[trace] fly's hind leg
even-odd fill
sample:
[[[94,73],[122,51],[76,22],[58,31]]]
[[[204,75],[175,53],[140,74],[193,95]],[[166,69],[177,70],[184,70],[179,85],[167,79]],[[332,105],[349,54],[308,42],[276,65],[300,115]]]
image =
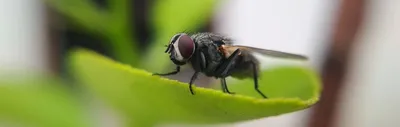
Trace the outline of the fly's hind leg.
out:
[[[259,89],[258,80],[258,76],[256,66],[257,65],[253,62],[251,62],[251,63],[253,70],[254,85],[255,90],[264,98],[266,98],[268,97],[264,95]]]

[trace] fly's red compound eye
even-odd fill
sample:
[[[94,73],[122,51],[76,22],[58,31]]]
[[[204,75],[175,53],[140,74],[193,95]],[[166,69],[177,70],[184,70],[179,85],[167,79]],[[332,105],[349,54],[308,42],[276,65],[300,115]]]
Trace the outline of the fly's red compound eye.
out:
[[[183,58],[187,59],[191,57],[193,54],[195,49],[195,45],[193,40],[187,35],[181,35],[181,37],[177,40],[179,51]]]

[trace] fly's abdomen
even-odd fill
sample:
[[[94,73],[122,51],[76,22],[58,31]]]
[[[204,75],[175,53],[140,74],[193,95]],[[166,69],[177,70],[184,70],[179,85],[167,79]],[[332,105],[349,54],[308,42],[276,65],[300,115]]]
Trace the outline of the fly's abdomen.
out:
[[[235,61],[236,62],[233,68],[232,67],[232,72],[230,73],[232,77],[239,79],[250,78],[254,77],[255,73],[258,77],[259,73],[259,64],[258,60],[253,57],[252,55],[245,52],[242,53],[244,54],[241,54],[245,56],[238,57],[240,58]],[[255,70],[254,68],[253,66],[255,66]]]

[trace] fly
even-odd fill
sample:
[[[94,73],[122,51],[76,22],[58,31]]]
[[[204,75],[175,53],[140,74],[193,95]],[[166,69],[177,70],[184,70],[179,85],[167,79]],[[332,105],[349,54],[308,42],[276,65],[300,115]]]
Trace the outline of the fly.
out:
[[[163,76],[176,74],[181,71],[179,67],[189,63],[195,71],[189,83],[189,91],[194,95],[192,87],[193,83],[196,79],[199,73],[202,73],[209,77],[214,77],[220,80],[223,93],[235,94],[230,92],[226,84],[226,77],[230,76],[234,78],[242,79],[247,78],[253,78],[254,82],[254,89],[264,98],[268,98],[263,92],[259,90],[258,77],[260,72],[259,61],[252,53],[258,53],[269,56],[283,58],[302,60],[307,60],[308,58],[302,55],[295,54],[278,51],[263,49],[252,47],[233,44],[233,40],[224,36],[212,33],[198,33],[190,35],[184,33],[180,33],[173,36],[166,47],[165,53],[168,53],[171,61],[176,65],[176,70],[168,73],[154,73],[153,75]]]

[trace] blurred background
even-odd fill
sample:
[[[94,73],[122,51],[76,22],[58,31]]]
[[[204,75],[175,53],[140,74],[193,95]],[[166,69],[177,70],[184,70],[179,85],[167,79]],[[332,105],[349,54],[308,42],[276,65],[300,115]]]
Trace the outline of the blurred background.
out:
[[[400,124],[398,120],[400,102],[399,98],[400,77],[395,74],[400,73],[400,35],[400,27],[398,23],[400,18],[400,1],[394,0],[369,1],[365,0],[339,0],[335,1],[305,0],[300,1],[288,0],[275,1],[271,0],[260,1],[254,0],[222,0],[218,1],[208,0],[195,0],[191,1],[179,0],[38,0],[1,0],[0,5],[0,65],[4,79],[10,72],[24,74],[31,72],[40,72],[58,76],[67,77],[65,68],[66,64],[65,58],[69,50],[75,47],[85,47],[96,51],[126,64],[153,72],[157,71],[162,72],[171,70],[173,66],[164,53],[164,46],[174,34],[185,31],[200,32],[216,32],[232,37],[240,44],[301,54],[308,56],[313,67],[321,72],[324,85],[321,101],[312,108],[302,111],[280,116],[222,126],[247,127],[353,127],[374,127],[378,126],[393,127]],[[117,126],[117,122],[108,111],[102,113],[104,126]],[[192,73],[191,68],[185,68],[181,74],[168,77],[185,82],[189,81],[188,74]],[[195,83],[207,87],[213,80],[202,75]],[[273,64],[266,62],[264,66]]]

